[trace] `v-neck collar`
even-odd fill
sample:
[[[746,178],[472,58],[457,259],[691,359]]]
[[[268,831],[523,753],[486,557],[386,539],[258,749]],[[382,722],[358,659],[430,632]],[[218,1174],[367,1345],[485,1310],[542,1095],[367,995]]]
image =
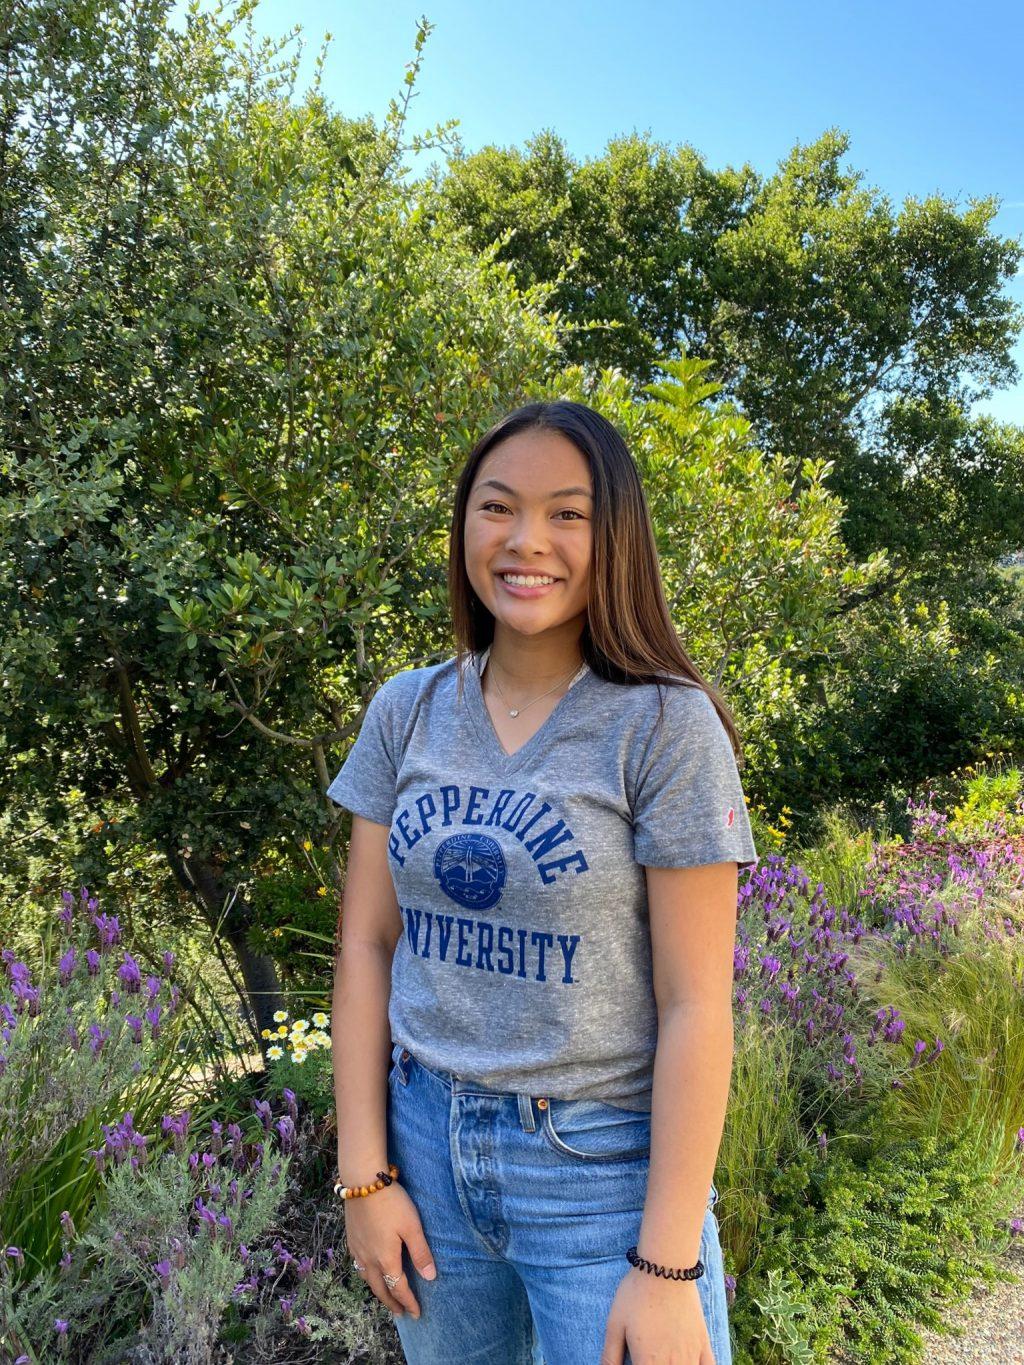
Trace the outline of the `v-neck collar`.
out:
[[[582,675],[565,692],[540,727],[518,748],[510,755],[502,746],[483,696],[481,674],[489,652],[489,645],[486,650],[470,656],[469,665],[466,670],[465,691],[474,723],[479,731],[489,760],[505,773],[510,773],[528,759],[551,738],[557,726],[574,705],[578,705],[581,695],[593,673],[588,666]]]

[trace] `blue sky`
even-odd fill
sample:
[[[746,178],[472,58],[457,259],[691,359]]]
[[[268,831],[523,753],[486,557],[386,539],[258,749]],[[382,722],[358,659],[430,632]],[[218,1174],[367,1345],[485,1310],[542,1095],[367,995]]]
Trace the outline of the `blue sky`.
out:
[[[333,34],[324,71],[324,93],[340,112],[384,119],[390,97],[401,98],[405,64],[413,60],[417,22],[422,16],[435,26],[425,42],[408,128],[417,132],[454,117],[467,151],[490,143],[519,146],[544,127],[555,129],[578,160],[600,155],[609,138],[636,131],[670,144],[690,143],[716,168],[748,162],[767,175],[797,142],[807,143],[833,125],[850,135],[849,162],[898,205],[907,197],[938,192],[966,207],[969,198],[994,195],[1003,202],[992,229],[1008,238],[1024,235],[1024,75],[1024,9],[1019,0],[979,0],[970,8],[944,0],[908,0],[759,4],[753,0],[707,5],[651,0],[614,4],[601,0],[518,0],[508,6],[461,0],[261,0],[253,21],[258,32],[280,37],[301,24],[305,46],[302,70],[308,75],[326,32]],[[1000,390],[976,409],[1024,425],[1024,341],[1014,352],[1023,376],[1012,390]],[[1024,304],[1024,269],[1006,291]]]

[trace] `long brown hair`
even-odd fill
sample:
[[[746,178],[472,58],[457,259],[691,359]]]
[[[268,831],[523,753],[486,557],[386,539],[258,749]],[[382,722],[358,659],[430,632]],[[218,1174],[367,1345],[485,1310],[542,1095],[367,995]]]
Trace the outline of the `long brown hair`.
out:
[[[594,500],[591,587],[581,647],[586,662],[597,676],[622,685],[649,683],[702,687],[711,699],[730,738],[738,766],[744,766],[740,741],[730,710],[715,688],[704,678],[686,652],[673,625],[666,600],[651,517],[638,469],[619,430],[596,410],[575,401],[561,400],[526,404],[501,418],[480,438],[471,451],[457,483],[450,533],[448,588],[460,692],[467,654],[481,652],[494,640],[494,617],[475,594],[466,571],[464,528],[470,489],[483,458],[501,441],[523,430],[547,429],[569,438],[587,459],[593,483]]]

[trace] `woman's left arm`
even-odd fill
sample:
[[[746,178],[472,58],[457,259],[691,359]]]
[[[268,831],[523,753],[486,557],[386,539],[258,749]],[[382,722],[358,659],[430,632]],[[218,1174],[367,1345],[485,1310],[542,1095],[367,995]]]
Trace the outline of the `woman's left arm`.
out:
[[[671,1267],[692,1267],[698,1258],[704,1219],[728,1103],[733,1057],[732,987],[738,889],[736,861],[680,868],[646,868],[654,983],[659,1025],[653,1083],[651,1156],[638,1255]],[[601,1365],[621,1365],[627,1345],[632,1361],[678,1358],[690,1365],[714,1365],[696,1282],[666,1279],[632,1266],[625,1274],[610,1311]]]

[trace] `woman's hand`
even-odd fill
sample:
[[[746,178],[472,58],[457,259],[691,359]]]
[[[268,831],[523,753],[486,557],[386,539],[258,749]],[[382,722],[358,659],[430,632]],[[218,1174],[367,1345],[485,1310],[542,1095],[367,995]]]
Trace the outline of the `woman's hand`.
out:
[[[420,1317],[420,1309],[402,1267],[402,1247],[404,1242],[416,1270],[427,1279],[434,1279],[437,1273],[425,1238],[417,1209],[407,1191],[397,1181],[368,1196],[344,1200],[346,1240],[350,1255],[361,1268],[360,1272],[374,1294],[394,1313],[400,1314],[407,1308],[414,1317]],[[384,1274],[400,1277],[393,1290],[389,1290],[384,1280]]]
[[[623,1365],[627,1348],[631,1365],[708,1365],[716,1365],[696,1283],[668,1279],[631,1267],[620,1283],[610,1308],[599,1365]]]

